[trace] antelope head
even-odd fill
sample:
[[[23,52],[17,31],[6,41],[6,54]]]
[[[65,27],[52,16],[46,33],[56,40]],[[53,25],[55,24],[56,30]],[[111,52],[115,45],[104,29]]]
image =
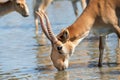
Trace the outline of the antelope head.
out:
[[[46,36],[50,41],[52,46],[51,55],[51,59],[53,63],[54,66],[59,70],[63,70],[67,68],[68,67],[69,59],[69,58],[74,51],[75,46],[73,44],[69,39],[69,31],[66,29],[62,30],[57,36],[55,36],[51,28],[51,25],[49,20],[46,14],[42,12],[37,12],[35,13],[39,16],[41,24],[42,29]],[[47,23],[44,23],[44,19],[46,22]]]
[[[14,6],[15,10],[21,14],[21,15],[25,17],[29,16],[29,12],[28,7],[25,0],[10,0]]]

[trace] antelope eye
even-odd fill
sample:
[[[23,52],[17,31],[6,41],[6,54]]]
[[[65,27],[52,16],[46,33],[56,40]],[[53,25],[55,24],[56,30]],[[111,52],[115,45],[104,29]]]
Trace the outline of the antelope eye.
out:
[[[56,48],[58,49],[56,50],[62,50],[62,46],[60,46]]]

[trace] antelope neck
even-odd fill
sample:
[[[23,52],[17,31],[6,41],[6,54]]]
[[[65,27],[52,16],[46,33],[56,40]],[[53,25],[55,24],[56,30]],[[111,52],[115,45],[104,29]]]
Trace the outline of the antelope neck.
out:
[[[76,41],[74,40],[82,38],[85,36],[83,35],[90,31],[95,21],[95,17],[96,19],[97,14],[95,14],[96,12],[90,4],[84,11],[81,15],[79,18],[78,16],[78,18],[72,25],[67,28],[69,32],[70,36],[70,41]]]
[[[12,2],[11,4],[11,1],[9,1],[3,4],[0,4],[0,16],[2,16],[15,10],[14,9]]]

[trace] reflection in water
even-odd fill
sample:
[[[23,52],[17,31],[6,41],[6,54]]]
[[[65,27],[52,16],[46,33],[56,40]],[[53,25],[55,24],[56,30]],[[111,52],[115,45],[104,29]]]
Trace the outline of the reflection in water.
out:
[[[119,79],[120,75],[119,69],[119,63],[117,66],[115,62],[114,64],[113,62],[115,58],[115,55],[114,57],[113,53],[115,48],[115,46],[114,47],[111,48],[111,44],[110,44],[112,40],[108,41],[106,47],[106,49],[104,53],[104,60],[103,58],[104,63],[102,68],[98,68],[96,65],[98,64],[98,58],[99,54],[98,45],[99,41],[97,40],[91,40],[87,39],[85,40],[77,46],[75,53],[73,55],[70,60],[70,64],[68,70],[64,71],[62,71],[55,73],[53,72],[54,76],[54,80],[72,80],[76,79],[81,80],[83,79],[88,80],[86,79],[95,80],[104,80],[115,79]],[[38,62],[38,64],[40,64],[38,68],[39,68],[39,71],[43,71],[44,73],[44,70],[46,74],[50,75],[50,73],[49,71],[54,71],[55,69],[52,65],[50,58],[48,56],[51,54],[47,54],[50,52],[50,46],[51,48],[50,44],[49,47],[47,42],[46,45],[43,46],[39,46],[37,50],[37,56],[38,56],[40,57],[37,57]],[[116,60],[117,58],[117,62],[118,64],[120,60],[119,60],[120,55],[119,52],[120,54],[120,49],[118,49],[120,48],[116,49],[117,56]],[[40,38],[38,39],[43,39],[44,41],[44,38]],[[112,39],[111,36],[110,39]],[[39,43],[41,43],[40,40]],[[113,48],[114,48],[114,49],[112,49]]]
[[[54,79],[55,80],[69,80],[69,75],[68,71],[59,71],[55,74]]]
[[[37,47],[36,57],[37,61],[37,66],[38,66],[37,70],[41,71],[46,70],[53,70],[54,68],[51,62],[51,60],[49,56],[50,56],[50,47],[51,47],[48,43],[46,39],[48,39],[43,35],[39,36],[35,36],[37,37],[35,38],[37,42],[37,44],[39,44]]]
[[[47,45],[47,39],[45,35],[44,34],[39,34],[41,35],[37,35],[35,38],[37,42],[38,45],[39,43],[39,46],[43,46]]]
[[[0,70],[0,80],[119,80],[120,78],[120,48],[118,48],[118,46],[116,50],[117,40],[116,37],[112,34],[107,40],[107,45],[104,54],[103,63],[104,63],[102,68],[99,68],[96,66],[98,62],[99,53],[98,46],[98,40],[96,39],[86,39],[83,41],[76,47],[75,52],[71,57],[70,60],[69,68],[65,71],[57,72],[58,71],[54,68],[50,58],[50,52],[51,48],[50,43],[44,36],[39,36],[35,38],[32,37],[35,36],[34,31],[34,23],[32,20],[33,18],[28,19],[30,18],[22,19],[24,18],[18,18],[17,14],[14,15],[14,12],[13,14],[9,14],[9,15],[0,19]],[[48,8],[48,14],[52,23],[52,28],[55,33],[58,33],[64,26],[68,26],[68,24],[70,24],[74,21],[76,17],[71,15],[74,15],[73,10],[69,7],[73,5],[71,4],[66,5],[67,3],[63,4],[60,0],[58,3],[60,2],[59,7],[55,7],[54,4]],[[60,14],[62,10],[66,14]],[[68,7],[66,9],[65,5],[66,6]],[[28,2],[30,1],[32,0],[28,0]],[[9,21],[8,19],[9,16]],[[26,20],[27,19],[27,23]]]
[[[120,46],[119,48],[120,45],[118,43],[118,47],[116,49],[116,60],[117,64],[116,71],[118,71],[119,72],[118,75],[117,79],[119,80],[120,79]]]
[[[115,80],[119,80],[120,78],[120,49],[117,45],[113,47],[112,45],[112,50],[114,48],[116,56],[117,57],[113,56],[113,53],[111,53],[111,47],[110,49],[111,45],[110,47],[111,44],[108,44],[105,53],[106,51],[106,57],[104,58],[107,58],[105,63],[104,66],[105,67],[99,68],[98,67],[100,74],[100,79],[103,80],[111,80],[111,79]],[[114,52],[113,50],[112,52]]]
[[[118,46],[116,49],[116,61],[118,65],[119,68],[120,66],[120,48]]]

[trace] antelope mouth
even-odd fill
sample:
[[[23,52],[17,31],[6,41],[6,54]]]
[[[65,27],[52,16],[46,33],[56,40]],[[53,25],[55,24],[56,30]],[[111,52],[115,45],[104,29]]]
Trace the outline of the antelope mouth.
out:
[[[64,71],[67,67],[66,66],[62,66],[62,67],[56,69],[59,71]]]
[[[28,17],[29,15],[30,14],[23,15],[25,14],[21,15],[24,17]]]
[[[59,54],[63,55],[64,53],[63,54],[60,50],[59,52],[58,50]]]

